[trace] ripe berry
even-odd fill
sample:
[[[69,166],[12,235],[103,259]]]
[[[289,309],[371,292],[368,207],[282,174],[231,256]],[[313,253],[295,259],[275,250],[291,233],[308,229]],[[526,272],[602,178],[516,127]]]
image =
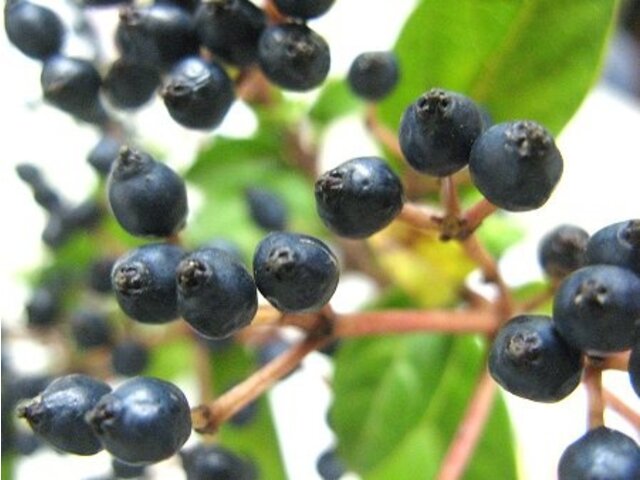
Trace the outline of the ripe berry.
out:
[[[582,368],[580,351],[568,345],[557,331],[550,317],[539,315],[521,315],[513,318],[500,329],[491,347],[488,363],[490,374],[504,389],[515,395],[538,402],[556,402],[570,394],[580,382]]]
[[[175,65],[165,80],[162,94],[165,105],[171,117],[184,127],[196,129],[211,129],[216,127],[221,123],[232,104],[235,98],[232,83],[224,69],[214,62],[208,63],[197,57],[189,57]]]
[[[470,172],[473,183],[488,200],[499,207],[511,211],[525,211],[539,208],[547,201],[560,178],[563,170],[563,159],[550,134],[540,125],[531,121],[515,121],[495,125],[484,132],[473,145],[469,165]]]
[[[143,465],[161,461],[177,453],[190,436],[191,430],[190,408],[187,399],[179,388],[168,382],[159,379],[147,377],[135,377],[123,383],[112,392],[103,396],[93,409],[87,413],[86,420],[93,429],[107,451],[120,460],[130,464]]]
[[[399,69],[397,59],[394,53],[390,51],[376,51],[374,52],[367,52],[359,54],[353,61],[349,69],[347,76],[347,82],[353,93],[362,98],[371,101],[377,101],[381,100],[389,94],[395,87],[399,79]]]
[[[180,247],[168,244],[147,244],[130,251],[119,258],[114,265],[111,277],[113,289],[120,307],[130,317],[143,323],[150,323],[155,324],[164,323],[178,318],[175,276],[176,268],[184,253]]]
[[[149,362],[149,350],[146,345],[136,340],[131,339],[129,340],[124,340],[115,345],[111,353],[111,365],[114,372],[119,375],[126,376],[134,376],[142,374]]]
[[[93,148],[89,153],[87,157],[87,161],[95,170],[100,176],[107,176],[109,173],[112,165],[118,156],[122,147],[122,142],[114,137],[107,134],[105,134]]]
[[[183,179],[165,164],[156,161],[147,153],[123,147],[111,170],[107,184],[109,204],[114,215],[122,227],[132,235],[164,237],[174,234],[183,228],[188,211],[186,189]]]
[[[238,244],[226,238],[220,237],[216,237],[205,243],[201,248],[213,248],[222,250],[228,254],[232,257],[238,262],[244,264],[245,262],[243,253]]]
[[[252,219],[258,226],[267,231],[279,231],[285,229],[288,221],[288,212],[287,207],[283,200],[275,193],[265,189],[257,187],[253,187],[245,189],[245,195],[249,208],[249,212]]]
[[[562,278],[585,265],[585,253],[589,238],[589,234],[581,228],[573,225],[560,225],[545,235],[541,240],[538,249],[538,259],[545,273],[553,278]]]
[[[82,349],[86,349],[109,345],[112,338],[112,330],[106,315],[102,313],[88,310],[79,310],[73,315],[70,322],[71,332],[74,340],[77,346]]]
[[[315,185],[315,195],[317,212],[327,227],[338,235],[351,238],[365,238],[383,229],[395,218],[402,208],[404,198],[402,183],[395,173],[389,168],[384,160],[377,157],[359,157],[348,161],[320,176]]]
[[[306,235],[284,232],[273,232],[265,237],[258,245],[253,258],[254,277],[259,291],[270,303],[283,312],[302,312],[317,311],[329,301],[336,289],[339,277],[339,268],[337,258],[324,243],[317,239]]]
[[[323,480],[339,480],[346,473],[346,469],[343,463],[338,456],[335,448],[329,448],[322,453],[318,458],[316,462],[316,470]]]
[[[33,291],[26,305],[27,326],[36,328],[49,327],[57,323],[60,318],[61,308],[61,299],[58,291],[52,287],[46,286],[42,286]]]
[[[603,426],[591,430],[569,446],[563,453],[560,459],[558,467],[558,480],[634,480],[640,478],[640,449],[633,439],[620,432]]]
[[[282,88],[295,91],[305,91],[310,90],[320,85],[328,75],[330,64],[330,52],[326,40],[303,24],[290,23],[269,26],[263,32],[260,38],[258,48],[258,55],[261,68],[267,77],[274,83]]]
[[[334,0],[274,0],[274,3],[280,13],[286,16],[302,19],[308,19],[318,17],[326,13],[334,3]]]
[[[248,0],[216,0],[211,2],[205,2],[200,5],[195,15],[195,25],[202,44],[223,61],[240,66],[248,65],[257,61],[258,52],[257,47],[260,36],[266,25],[266,18],[264,12]]]
[[[106,122],[106,114],[100,102],[99,95],[101,80],[99,73],[91,62],[81,59],[57,55],[45,60],[41,75],[41,84],[45,100],[60,109],[83,121],[98,124]]]
[[[146,472],[146,465],[133,465],[123,462],[116,458],[112,458],[111,464],[114,476],[119,479],[133,479],[137,478],[144,477]]]
[[[121,109],[138,109],[151,100],[156,90],[160,83],[160,79],[157,70],[147,65],[140,64],[126,60],[122,59],[116,61],[112,64],[107,72],[103,82],[102,90],[106,97],[114,107]]]
[[[191,16],[187,11],[173,5],[159,4],[145,7],[132,6],[121,8],[120,13],[120,21],[116,31],[116,43],[121,52],[123,58],[132,63],[144,65],[163,70],[169,68],[175,63],[183,58],[197,53],[199,44]]]
[[[102,445],[90,427],[84,422],[84,415],[97,404],[100,398],[108,393],[111,389],[107,384],[87,376],[78,374],[72,374],[57,379],[50,383],[42,393],[19,408],[18,415],[26,419],[35,433],[54,447],[63,451],[83,455],[92,455],[103,449]]]
[[[101,257],[91,262],[87,270],[86,278],[87,286],[96,293],[104,294],[108,294],[112,293],[111,274],[116,258],[110,257]]]
[[[445,177],[467,166],[472,145],[482,130],[482,117],[476,104],[469,98],[460,94],[439,89],[433,89],[425,93],[406,109],[401,121],[399,136],[400,147],[408,163],[418,171],[432,176]]]
[[[257,310],[257,293],[255,283],[243,265],[223,250],[205,248],[193,252],[185,257],[178,266],[176,272],[178,287],[178,307],[181,315],[199,334],[211,338],[222,338],[230,336],[238,330],[250,324]]]
[[[631,350],[628,366],[628,372],[630,379],[631,384],[633,389],[638,397],[640,397],[640,340],[636,340]]]
[[[640,317],[640,278],[627,269],[609,265],[595,265],[581,268],[570,275],[562,282],[555,295],[553,307],[553,316],[557,329],[567,342],[589,354],[598,355],[625,350],[632,346],[637,322]]]
[[[219,445],[212,444],[210,445],[199,444],[187,450],[180,451],[180,455],[185,472],[187,476],[187,480],[207,480],[211,479],[224,480],[254,480],[258,478],[257,472],[253,463],[240,457],[231,451]]]
[[[4,23],[8,39],[16,47],[26,56],[40,60],[44,60],[58,53],[61,49],[65,33],[63,24],[55,12],[44,6],[25,1],[8,1],[5,6]]]
[[[586,250],[586,260],[588,264],[606,264],[615,265],[629,269],[635,272],[636,274],[640,274],[640,220],[634,219],[626,221],[612,224],[605,227],[596,232],[589,240]]]

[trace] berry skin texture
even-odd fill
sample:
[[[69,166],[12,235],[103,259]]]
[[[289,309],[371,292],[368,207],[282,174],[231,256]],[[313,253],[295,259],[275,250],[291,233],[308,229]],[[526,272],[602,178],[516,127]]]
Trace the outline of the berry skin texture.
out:
[[[258,245],[253,258],[254,277],[259,291],[275,307],[282,312],[297,313],[317,311],[327,304],[335,291],[339,280],[339,266],[336,257],[326,245],[318,239],[302,234],[283,232],[273,232],[265,237]]]
[[[323,38],[305,25],[292,23],[269,26],[263,32],[259,40],[258,51],[259,62],[262,70],[270,81],[284,89],[295,91],[307,91],[319,86],[327,77],[331,63],[329,46]]]
[[[628,372],[630,380],[631,385],[634,391],[639,398],[640,396],[640,340],[637,340],[633,346],[631,350],[628,366]]]
[[[532,210],[541,207],[548,199],[560,179],[563,169],[563,159],[550,134],[540,125],[532,121],[515,121],[494,125],[483,133],[474,144],[470,156],[469,166],[472,182],[489,201],[502,209],[515,212]]]
[[[326,13],[334,3],[334,0],[274,0],[274,3],[279,12],[286,16],[299,19],[309,19],[318,17]]]
[[[245,66],[256,62],[258,55],[258,42],[261,35],[266,26],[266,18],[264,12],[248,0],[219,0],[212,2],[204,2],[198,8],[195,14],[195,23],[197,32],[203,45],[224,61],[239,66]]]
[[[111,170],[107,184],[108,198],[110,207],[119,224],[130,234],[143,237],[167,237],[178,232],[184,227],[188,210],[186,188],[183,179],[166,165],[156,161],[147,153],[123,147]]]
[[[93,409],[86,414],[86,421],[93,429],[108,452],[118,459],[130,464],[143,465],[155,463],[168,458],[179,451],[191,434],[191,419],[188,401],[180,389],[171,383],[156,378],[146,377],[135,377],[120,385],[111,393],[103,396]]]
[[[240,457],[233,452],[219,445],[209,445],[199,444],[187,450],[180,451],[180,455],[183,467],[187,476],[187,480],[208,480],[212,479],[221,480],[254,480],[258,478],[257,472],[253,463]]]
[[[604,427],[599,427],[589,431],[566,449],[561,456],[558,467],[558,480],[635,480],[640,478],[640,449],[634,440],[621,432]]]
[[[571,393],[580,383],[582,368],[580,351],[568,345],[557,331],[550,317],[539,315],[521,315],[513,318],[500,329],[491,347],[488,363],[491,376],[507,391],[520,397],[539,402],[557,402]]]
[[[193,252],[183,258],[176,270],[178,289],[178,307],[181,315],[197,333],[208,338],[219,339],[227,337],[250,324],[257,311],[257,292],[255,284],[249,273],[240,262],[223,250],[204,248]]]
[[[587,245],[586,252],[586,260],[587,264],[604,264],[615,265],[633,270],[636,274],[640,274],[640,219],[634,219],[626,221],[612,224],[605,227],[596,232],[590,239]]]
[[[160,83],[160,79],[157,70],[149,66],[121,59],[114,62],[110,67],[104,79],[103,83],[102,90],[109,102],[116,108],[130,110],[140,108],[152,99],[154,94]]]
[[[359,157],[348,161],[320,176],[315,184],[315,195],[317,212],[328,229],[341,236],[351,238],[365,238],[383,229],[400,213],[404,200],[402,183],[398,177],[380,157]]]
[[[387,51],[377,51],[373,52],[365,52],[358,55],[353,61],[347,75],[347,81],[349,86],[354,94],[366,100],[373,101],[377,101],[381,100],[389,94],[394,89],[398,82],[399,78],[399,68],[396,56],[393,52]]]
[[[421,173],[438,177],[448,176],[468,165],[470,152],[473,144],[482,131],[483,123],[479,107],[469,98],[460,94],[435,88],[425,93],[406,109],[401,120],[399,139],[401,150],[410,166]]]
[[[80,455],[92,455],[98,452],[103,448],[99,440],[84,419],[85,413],[89,411],[97,404],[101,397],[109,393],[111,389],[107,384],[87,376],[78,374],[73,374],[58,378],[49,384],[42,393],[18,408],[18,415],[26,419],[33,430],[38,436],[59,450]]]
[[[560,225],[549,232],[541,239],[538,250],[538,256],[539,262],[546,274],[551,277],[560,279],[565,277],[569,274],[585,265],[585,254],[589,238],[589,234],[581,228],[573,225]]]
[[[585,352],[596,356],[628,349],[633,345],[636,324],[640,318],[640,278],[627,269],[609,265],[595,265],[584,267],[574,272],[563,281],[556,292],[553,307],[553,317],[557,329],[567,342]]]
[[[55,12],[43,6],[26,1],[6,2],[4,19],[5,29],[10,42],[25,55],[31,58],[43,61],[59,52],[63,44],[65,32],[62,22]]]
[[[146,345],[136,340],[130,339],[122,341],[113,347],[111,354],[111,365],[114,372],[119,375],[126,376],[134,376],[142,374],[149,362],[149,351]]]
[[[142,323],[157,324],[165,323],[178,318],[177,296],[175,278],[175,269],[185,253],[180,247],[168,244],[147,244],[130,251],[118,259],[114,265],[111,276],[112,286],[121,309],[130,317]]]
[[[189,57],[175,65],[165,81],[162,94],[165,105],[171,117],[181,125],[187,128],[208,130],[217,127],[222,121],[235,99],[232,83],[224,69],[215,63],[208,63],[198,57]]]
[[[275,193],[265,189],[257,187],[250,187],[245,190],[245,197],[247,201],[250,215],[255,224],[261,228],[268,231],[278,231],[285,230],[288,220],[288,210],[286,205],[282,199]]]

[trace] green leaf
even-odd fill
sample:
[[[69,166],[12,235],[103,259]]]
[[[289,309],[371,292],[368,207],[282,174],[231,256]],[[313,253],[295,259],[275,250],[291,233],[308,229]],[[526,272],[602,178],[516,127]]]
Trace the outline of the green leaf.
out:
[[[149,363],[144,375],[156,377],[168,380],[174,379],[183,374],[194,371],[194,350],[196,347],[194,339],[183,337],[169,343],[165,343],[151,350]]]
[[[361,339],[347,342],[337,355],[334,382],[335,399],[331,412],[332,424],[339,438],[339,452],[349,466],[365,479],[415,478],[415,472],[420,472],[420,478],[434,478],[466,408],[484,361],[483,349],[473,336],[407,335],[394,337]],[[469,480],[484,480],[488,478],[517,479],[512,433],[506,409],[502,399],[498,397],[487,425],[465,476]]]
[[[286,478],[284,467],[272,416],[266,396],[262,396],[258,399],[256,416],[248,424],[241,426],[235,426],[229,423],[223,424],[219,432],[220,443],[237,453],[251,458],[257,465],[260,473],[259,478],[278,480]],[[239,345],[235,344],[227,348],[221,349],[211,353],[211,361],[213,373],[213,382],[215,391],[221,393],[249,376],[255,368],[255,362],[251,355]]]
[[[422,0],[405,25],[395,47],[402,70],[403,81],[389,99],[382,104],[381,112],[383,120],[395,129],[405,108],[427,89],[441,87],[466,93],[486,107],[496,122],[527,118],[539,121],[556,135],[575,112],[596,79],[601,65],[605,45],[612,29],[617,3],[613,0]]]
[[[1,461],[1,478],[7,480],[13,479],[15,456],[9,453],[3,453]]]
[[[342,116],[346,115],[356,110],[362,103],[349,89],[345,80],[333,80],[327,82],[323,88],[319,96],[309,112],[310,119],[321,126],[325,126]]]

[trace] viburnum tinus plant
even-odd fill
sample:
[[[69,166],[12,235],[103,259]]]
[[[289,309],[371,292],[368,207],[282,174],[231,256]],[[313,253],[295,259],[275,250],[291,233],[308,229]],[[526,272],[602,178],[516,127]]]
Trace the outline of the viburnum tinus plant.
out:
[[[33,452],[42,440],[50,448],[76,455],[110,454],[115,478],[145,477],[154,464],[178,456],[187,478],[285,479],[271,412],[263,394],[316,350],[330,357],[334,367],[329,424],[337,436],[337,448],[318,459],[318,473],[324,478],[339,478],[346,470],[367,478],[505,479],[518,477],[510,423],[500,389],[535,402],[559,402],[582,385],[588,393],[586,434],[568,446],[557,467],[560,479],[640,479],[640,449],[632,438],[603,424],[604,408],[613,408],[639,428],[638,415],[601,384],[606,369],[628,370],[631,384],[640,395],[640,219],[624,219],[591,234],[568,222],[547,234],[538,253],[547,280],[523,291],[506,284],[497,262],[516,237],[502,213],[542,209],[562,177],[564,160],[554,140],[596,80],[608,34],[615,25],[615,1],[416,1],[394,46],[361,52],[341,78],[329,75],[334,44],[313,29],[317,18],[339,12],[332,0],[90,1],[74,2],[72,24],[51,5],[24,0],[7,0],[4,7],[5,32],[13,47],[40,66],[43,101],[101,136],[85,159],[100,181],[89,200],[72,205],[37,165],[23,162],[15,170],[48,216],[42,239],[48,250],[42,266],[30,276],[33,284],[21,327],[3,330],[3,347],[25,335],[65,353],[40,376],[20,376],[8,355],[2,359],[2,474],[9,479],[16,454]],[[169,167],[152,145],[141,144],[136,133],[146,126],[129,120],[135,112],[155,102],[164,106],[167,120],[203,135],[199,154],[181,172]],[[380,152],[340,159],[328,170],[319,163],[319,152],[328,129],[346,115],[359,116]],[[360,271],[377,284],[378,296],[362,311],[341,314],[330,303],[343,274]],[[249,108],[258,123],[254,133],[241,139],[217,133],[231,109],[241,102]],[[96,11],[113,19],[114,56],[107,55],[91,25]],[[94,47],[93,57],[71,56],[65,46],[78,35]],[[495,292],[488,296],[467,280],[475,270]],[[186,396],[179,380],[190,375],[197,380],[198,394]],[[197,208],[191,206],[196,189],[202,198]]]

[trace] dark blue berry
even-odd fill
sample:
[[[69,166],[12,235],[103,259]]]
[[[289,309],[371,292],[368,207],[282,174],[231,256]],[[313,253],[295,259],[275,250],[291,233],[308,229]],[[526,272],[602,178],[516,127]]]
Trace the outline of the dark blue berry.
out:
[[[347,76],[347,82],[353,93],[366,100],[373,101],[377,101],[381,100],[389,94],[394,89],[398,82],[399,78],[399,69],[397,59],[394,53],[390,51],[376,51],[361,53],[354,59],[349,69]]]
[[[100,222],[103,218],[105,213],[103,206],[94,199],[89,199],[69,209],[62,213],[64,223],[65,223],[70,230],[90,230],[98,226]]]
[[[143,477],[146,472],[146,465],[132,465],[124,462],[116,458],[112,458],[111,464],[113,472],[115,477],[119,479],[129,479]]]
[[[590,238],[586,248],[586,262],[589,264],[606,264],[615,265],[633,270],[636,274],[640,274],[640,220],[634,219],[616,223],[606,226],[598,231]]]
[[[5,6],[4,21],[5,29],[10,42],[26,56],[40,60],[44,60],[60,52],[63,43],[65,32],[64,27],[58,15],[47,7],[26,1],[12,2],[8,1]]]
[[[521,315],[513,318],[500,329],[491,347],[488,363],[491,376],[508,392],[527,399],[542,402],[555,402],[564,398],[574,390],[580,382],[582,370],[581,352],[567,344],[557,331],[550,317],[539,315]]]
[[[190,409],[187,399],[179,388],[168,382],[159,379],[147,377],[135,377],[118,386],[112,393],[103,396],[93,409],[87,413],[86,419],[108,452],[120,460],[130,464],[141,465],[156,463],[177,453],[190,436],[191,430],[191,420]]]
[[[183,228],[188,211],[186,189],[184,180],[165,164],[156,161],[147,153],[123,147],[111,170],[107,185],[109,204],[114,215],[122,227],[132,235],[145,236],[166,237],[176,233]]]
[[[633,389],[638,397],[640,397],[640,340],[636,340],[632,347],[629,359],[628,368],[628,373],[630,378],[630,382]]]
[[[344,464],[340,459],[335,448],[331,448],[324,451],[318,458],[316,462],[316,470],[323,480],[338,480],[347,472]]]
[[[315,183],[315,195],[317,211],[326,226],[338,235],[351,238],[365,238],[383,229],[395,218],[402,208],[404,198],[402,183],[395,173],[391,170],[383,160],[377,157],[360,157],[348,161],[322,175]]]
[[[81,310],[74,313],[70,322],[71,331],[74,341],[79,348],[84,349],[106,346],[110,344],[113,332],[107,317],[104,313],[87,310]]]
[[[241,66],[248,65],[257,61],[258,53],[257,49],[260,36],[266,25],[266,18],[264,12],[248,0],[217,0],[209,2],[205,2],[200,5],[195,15],[196,29],[203,45],[219,58],[226,62]]]
[[[14,446],[17,453],[23,456],[29,456],[35,453],[43,444],[41,440],[34,434],[30,432],[17,432],[13,441]]]
[[[88,154],[87,161],[96,171],[100,176],[107,176],[109,173],[113,164],[118,156],[123,145],[121,141],[110,135],[106,134],[99,141]]]
[[[558,480],[637,480],[640,476],[640,449],[634,440],[621,432],[604,427],[599,427],[589,431],[573,443],[563,452],[558,465]]]
[[[69,239],[72,233],[73,233],[66,222],[64,216],[61,212],[56,212],[49,216],[48,218],[41,236],[43,242],[48,246],[55,249],[64,245]]]
[[[132,339],[121,341],[113,347],[111,354],[111,365],[114,372],[119,375],[126,376],[134,376],[142,374],[149,362],[149,350],[145,344],[139,341]]]
[[[256,352],[256,356],[257,364],[262,367],[274,360],[286,352],[293,346],[293,342],[277,336],[266,341],[264,344],[260,345]],[[300,370],[300,363],[291,372],[282,378],[286,378],[296,371]]]
[[[64,209],[63,202],[58,194],[49,184],[43,176],[39,168],[35,165],[28,163],[21,163],[16,166],[16,172],[21,180],[25,182],[31,188],[34,198],[39,205],[47,211],[53,214],[60,212]]]
[[[288,209],[282,198],[274,192],[258,187],[250,187],[245,190],[245,197],[247,201],[251,218],[261,228],[268,231],[280,231],[286,228],[288,221]]]
[[[539,262],[546,274],[553,278],[562,278],[585,265],[585,254],[590,235],[583,229],[577,226],[571,225],[560,225],[549,232],[541,239],[538,249],[538,256]]]
[[[123,311],[132,318],[141,322],[155,324],[167,322],[178,318],[175,272],[184,252],[180,247],[169,244],[148,244],[137,248],[127,253],[118,259],[114,265],[111,277],[112,281],[112,286],[119,304]]]
[[[208,445],[200,444],[185,450],[181,451],[180,455],[185,472],[188,480],[254,480],[258,477],[256,469],[252,462],[241,457],[226,448],[216,444]]]
[[[469,165],[472,182],[489,201],[500,208],[511,211],[526,211],[538,208],[546,202],[560,179],[563,169],[563,159],[550,134],[538,123],[531,121],[515,121],[495,125],[484,132],[473,145]]]
[[[103,449],[102,445],[90,427],[84,420],[84,415],[94,407],[102,397],[110,392],[111,388],[103,382],[84,375],[72,374],[57,379],[50,383],[42,393],[20,407],[18,412],[19,416],[25,418],[35,433],[54,447],[63,451],[83,455],[92,455]]]
[[[259,291],[270,303],[283,312],[302,312],[317,311],[327,304],[335,291],[339,277],[339,266],[336,257],[326,245],[318,239],[302,234],[282,232],[273,232],[264,238],[258,245],[253,258],[254,277]]]
[[[574,272],[563,281],[555,295],[553,307],[553,316],[557,329],[567,342],[589,354],[598,355],[625,350],[632,346],[640,313],[640,278],[627,269],[609,265],[597,265],[584,267]]]
[[[401,149],[408,163],[419,172],[438,177],[448,176],[468,165],[470,152],[473,144],[482,131],[482,117],[476,104],[469,98],[461,94],[440,89],[433,89],[425,93],[406,109],[401,120],[399,139]]]
[[[216,248],[224,251],[231,256],[240,263],[244,263],[245,261],[243,253],[238,244],[226,238],[221,237],[217,237],[207,242],[201,248]]]
[[[160,78],[158,72],[155,68],[145,65],[122,59],[116,61],[112,64],[107,72],[102,85],[102,90],[106,97],[113,106],[119,109],[136,109],[142,107],[151,100],[160,84]]]
[[[116,258],[108,257],[102,257],[91,262],[88,268],[86,278],[87,286],[96,293],[104,294],[108,294],[112,293],[111,274]]]
[[[171,117],[184,127],[195,129],[211,129],[217,127],[223,120],[235,98],[232,83],[224,69],[214,62],[209,63],[197,57],[189,57],[176,64],[164,81],[162,96],[166,107]]]
[[[291,23],[268,26],[263,32],[259,40],[258,51],[259,62],[263,71],[270,81],[284,89],[296,91],[305,91],[310,90],[320,85],[328,75],[331,61],[329,47],[323,38],[304,24]]]
[[[326,13],[334,3],[334,0],[274,0],[274,3],[280,13],[286,16],[302,19],[308,19],[318,17]]]
[[[27,321],[27,326],[38,328],[45,327],[49,327],[55,324],[59,321],[61,312],[61,301],[59,292],[54,288],[47,286],[42,286],[33,291],[26,305]]]
[[[238,330],[250,324],[257,310],[257,293],[255,283],[243,265],[222,250],[205,248],[193,252],[185,257],[178,266],[176,271],[178,287],[178,306],[180,314],[199,334],[211,338],[222,338],[230,336]]]

